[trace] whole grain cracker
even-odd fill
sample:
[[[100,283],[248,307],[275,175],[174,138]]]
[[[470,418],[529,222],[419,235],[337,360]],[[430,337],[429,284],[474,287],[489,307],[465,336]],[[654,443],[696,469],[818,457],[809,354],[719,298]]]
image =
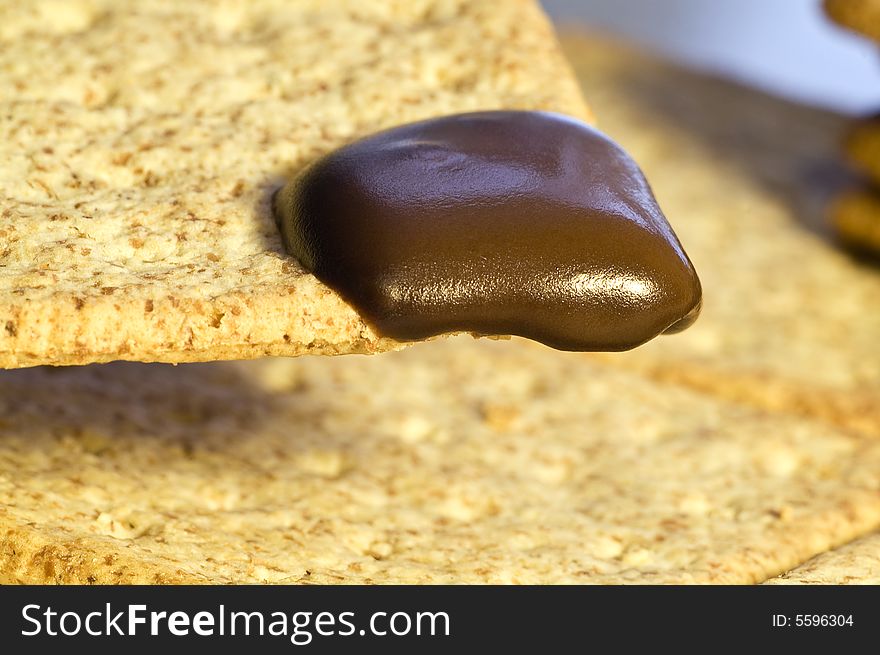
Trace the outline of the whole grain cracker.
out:
[[[880,525],[880,443],[793,418],[775,416],[645,380],[632,373],[515,340],[498,342],[459,337],[373,358],[301,358],[177,366],[126,364],[61,369],[41,368],[0,372],[0,571],[20,582],[81,582],[664,583],[748,583],[766,579]]]
[[[694,326],[682,334],[657,339],[632,352],[605,356],[603,360],[648,373],[657,379],[683,384],[761,407],[818,418],[880,436],[880,306],[880,269],[854,258],[836,245],[826,226],[826,207],[833,197],[853,182],[839,158],[839,143],[850,122],[844,117],[782,100],[744,86],[684,70],[614,44],[573,32],[562,42],[607,133],[621,143],[643,167],[659,201],[699,273],[704,287],[703,313]]]
[[[377,352],[401,346],[377,335],[350,307],[284,253],[269,208],[269,197],[291,173],[332,148],[379,129],[431,116],[479,109],[518,108],[553,110],[591,119],[547,20],[533,0],[384,0],[376,3],[357,0],[33,0],[0,0],[0,88],[13,91],[0,98],[0,367],[86,363],[119,359],[175,362],[313,353]]]
[[[0,574],[9,580],[57,582],[387,581],[746,582],[762,580],[874,528],[880,523],[876,441],[807,421],[766,414],[516,340],[502,344],[455,340],[376,358],[273,360],[177,367],[128,364],[62,370],[0,371],[0,472]]]

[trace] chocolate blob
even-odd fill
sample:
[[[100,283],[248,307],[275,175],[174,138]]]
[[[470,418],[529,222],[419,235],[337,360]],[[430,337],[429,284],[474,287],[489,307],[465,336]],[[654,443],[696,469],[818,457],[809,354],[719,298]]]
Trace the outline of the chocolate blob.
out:
[[[661,211],[640,168],[618,145],[591,127],[572,118],[544,112],[492,111],[442,117],[397,127],[351,143],[314,162],[279,191],[273,202],[286,250],[357,309],[381,335],[401,340],[415,340],[450,332],[466,331],[483,335],[520,335],[561,350],[616,351],[633,348],[661,333],[683,330],[698,317],[702,291],[696,272]]]

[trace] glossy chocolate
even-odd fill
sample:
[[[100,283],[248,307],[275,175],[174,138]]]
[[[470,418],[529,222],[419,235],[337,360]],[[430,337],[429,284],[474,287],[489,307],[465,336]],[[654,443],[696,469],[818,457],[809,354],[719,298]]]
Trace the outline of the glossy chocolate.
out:
[[[319,278],[349,301],[380,334],[401,340],[414,340],[462,330],[485,335],[521,335],[563,350],[616,351],[632,348],[663,332],[681,331],[696,319],[702,298],[698,277],[635,162],[614,142],[585,124],[561,115],[540,112],[496,111],[449,116],[402,126],[361,139],[316,161],[282,189],[275,198],[275,208],[286,249]]]

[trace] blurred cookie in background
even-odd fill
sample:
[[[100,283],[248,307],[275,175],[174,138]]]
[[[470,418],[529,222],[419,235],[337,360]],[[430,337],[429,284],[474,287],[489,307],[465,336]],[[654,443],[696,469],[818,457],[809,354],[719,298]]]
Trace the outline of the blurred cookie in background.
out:
[[[827,14],[836,22],[843,26],[865,35],[880,42],[880,0],[825,0],[824,7]]]
[[[848,161],[860,171],[870,176],[874,184],[880,184],[880,112],[878,114],[855,123],[845,139],[844,146],[844,151]]]
[[[855,123],[843,141],[843,151],[848,163],[860,172],[866,174],[871,180],[863,188],[848,192],[835,201],[829,209],[830,220],[841,241],[855,250],[864,253],[880,254],[880,115],[875,115]],[[831,19],[845,27],[880,42],[880,0],[825,0],[824,9]]]
[[[830,214],[831,220],[839,238],[848,246],[863,253],[880,254],[880,191],[873,187],[865,187],[864,189],[852,191],[841,196],[831,205]]]

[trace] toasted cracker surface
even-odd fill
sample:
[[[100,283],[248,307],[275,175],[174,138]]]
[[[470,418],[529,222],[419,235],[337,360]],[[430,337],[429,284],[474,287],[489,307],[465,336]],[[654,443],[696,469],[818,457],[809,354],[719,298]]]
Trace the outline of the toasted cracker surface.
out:
[[[852,584],[880,584],[880,534],[874,533],[831,551],[819,555],[800,566],[780,576],[768,580],[765,584],[831,584],[835,585]]]
[[[628,150],[644,169],[658,199],[700,275],[704,290],[703,313],[694,326],[682,334],[660,338],[634,351],[605,357],[606,361],[648,373],[655,378],[690,386],[760,407],[814,417],[842,426],[880,435],[880,358],[877,344],[880,333],[880,268],[861,262],[839,247],[825,226],[828,203],[852,182],[839,154],[839,142],[850,123],[844,117],[791,103],[742,86],[679,69],[628,49],[572,34],[562,42],[584,85],[589,85],[591,102],[601,120],[601,128]]]
[[[771,576],[880,525],[880,443],[788,417],[778,417],[645,380],[632,373],[517,341],[497,342],[459,337],[373,358],[300,358],[172,366],[123,363],[82,368],[9,370],[0,376],[3,429],[0,441],[0,569],[22,582],[476,582],[509,583],[592,582],[756,582]]]
[[[0,367],[84,363],[119,359],[173,362],[313,353],[375,352],[400,346],[375,334],[350,307],[284,253],[269,210],[269,197],[289,175],[328,150],[378,129],[431,116],[480,109],[505,108],[546,109],[591,118],[546,19],[533,0],[439,0],[364,2],[353,0],[118,0],[1,0],[0,11],[0,88],[13,91],[0,99]]]

